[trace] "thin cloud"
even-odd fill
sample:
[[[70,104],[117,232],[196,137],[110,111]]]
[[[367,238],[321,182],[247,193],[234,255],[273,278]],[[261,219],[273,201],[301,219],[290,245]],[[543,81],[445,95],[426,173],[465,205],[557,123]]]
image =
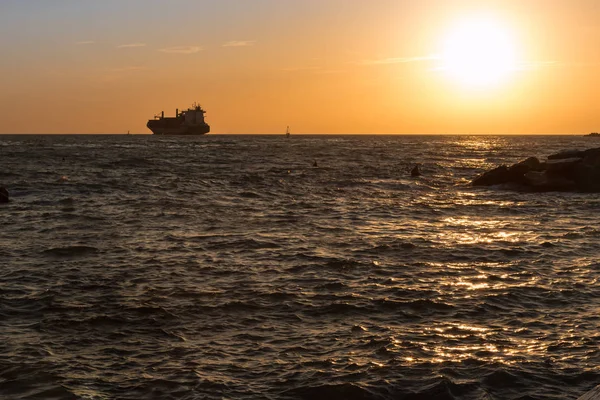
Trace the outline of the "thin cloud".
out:
[[[104,70],[104,73],[100,76],[100,80],[105,83],[109,83],[116,82],[120,80],[125,79],[132,76],[132,74],[136,74],[142,71],[148,70],[148,68],[144,66],[126,66],[122,67],[110,68]]]
[[[534,70],[542,68],[555,67],[560,66],[561,64],[555,61],[533,61],[531,62],[523,62],[516,65],[515,68],[517,70]]]
[[[364,60],[359,62],[360,65],[382,65],[395,64],[416,62],[427,61],[439,59],[439,57],[437,56],[432,55],[430,56],[406,57],[401,57],[389,58],[373,60]]]
[[[94,41],[79,41],[75,43],[78,45],[88,45],[93,44],[96,42]]]
[[[301,73],[324,74],[333,74],[344,73],[348,70],[340,69],[327,69],[321,66],[301,66],[299,67],[288,67],[280,69],[284,72],[295,73],[293,72]]]
[[[203,48],[199,46],[173,46],[175,47],[171,47],[160,49],[158,50],[161,52],[173,54],[192,54],[197,53],[203,50]]]
[[[522,70],[532,70],[544,68],[595,68],[600,66],[600,63],[590,62],[577,62],[543,61],[535,61],[531,62],[526,62],[520,63],[517,67],[517,69]]]
[[[331,69],[329,70],[316,70],[315,73],[318,74],[334,74],[343,73],[347,72],[347,70],[341,69]]]
[[[575,63],[569,64],[575,67],[585,67],[583,68],[592,67],[598,67],[600,64],[598,63],[581,62],[577,62]]]
[[[117,73],[122,72],[132,72],[146,70],[147,68],[148,67],[140,66],[124,66],[126,67],[114,68],[110,69],[109,72],[113,72]]]
[[[117,46],[117,48],[131,48],[144,47],[147,45],[144,43],[131,43],[127,44],[122,44]]]
[[[292,67],[282,68],[282,71],[289,72],[308,71],[314,71],[321,70],[321,67],[313,66],[309,66],[305,67]]]
[[[223,44],[223,47],[243,47],[252,46],[257,42],[254,40],[248,40],[244,41],[230,41]]]

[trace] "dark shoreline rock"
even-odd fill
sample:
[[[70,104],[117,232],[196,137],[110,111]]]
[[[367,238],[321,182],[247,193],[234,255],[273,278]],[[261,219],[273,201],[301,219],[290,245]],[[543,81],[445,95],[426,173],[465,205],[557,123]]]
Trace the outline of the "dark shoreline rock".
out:
[[[600,147],[584,150],[567,150],[548,156],[546,162],[540,162],[537,158],[532,157],[508,167],[503,165],[481,174],[472,181],[472,186],[487,186],[504,185],[514,189],[538,192],[557,191],[600,192]]]

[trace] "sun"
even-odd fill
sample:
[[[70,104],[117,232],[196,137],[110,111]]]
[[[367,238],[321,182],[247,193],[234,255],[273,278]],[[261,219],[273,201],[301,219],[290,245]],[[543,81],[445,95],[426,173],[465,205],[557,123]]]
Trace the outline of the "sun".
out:
[[[445,37],[441,56],[442,68],[453,80],[465,85],[478,87],[495,85],[504,81],[516,70],[517,62],[515,41],[509,28],[501,23],[498,19],[488,16],[472,16],[463,19],[453,27]]]

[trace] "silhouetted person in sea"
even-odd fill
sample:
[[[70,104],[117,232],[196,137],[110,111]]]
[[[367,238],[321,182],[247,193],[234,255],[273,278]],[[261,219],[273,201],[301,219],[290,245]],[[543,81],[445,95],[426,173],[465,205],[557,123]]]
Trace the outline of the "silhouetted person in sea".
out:
[[[314,159],[312,166],[314,167],[318,167],[317,161],[315,160]]]
[[[0,187],[0,203],[8,203],[9,201],[9,193],[7,189],[3,187]]]
[[[419,164],[416,164],[412,170],[411,171],[411,176],[413,177],[417,177],[421,175],[420,169],[419,168]]]

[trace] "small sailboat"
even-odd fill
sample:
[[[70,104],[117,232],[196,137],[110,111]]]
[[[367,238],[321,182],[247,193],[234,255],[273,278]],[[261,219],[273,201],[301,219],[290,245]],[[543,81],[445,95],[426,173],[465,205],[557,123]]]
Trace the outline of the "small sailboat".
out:
[[[286,133],[286,137],[289,138],[290,136],[290,131],[289,126],[287,126]]]

